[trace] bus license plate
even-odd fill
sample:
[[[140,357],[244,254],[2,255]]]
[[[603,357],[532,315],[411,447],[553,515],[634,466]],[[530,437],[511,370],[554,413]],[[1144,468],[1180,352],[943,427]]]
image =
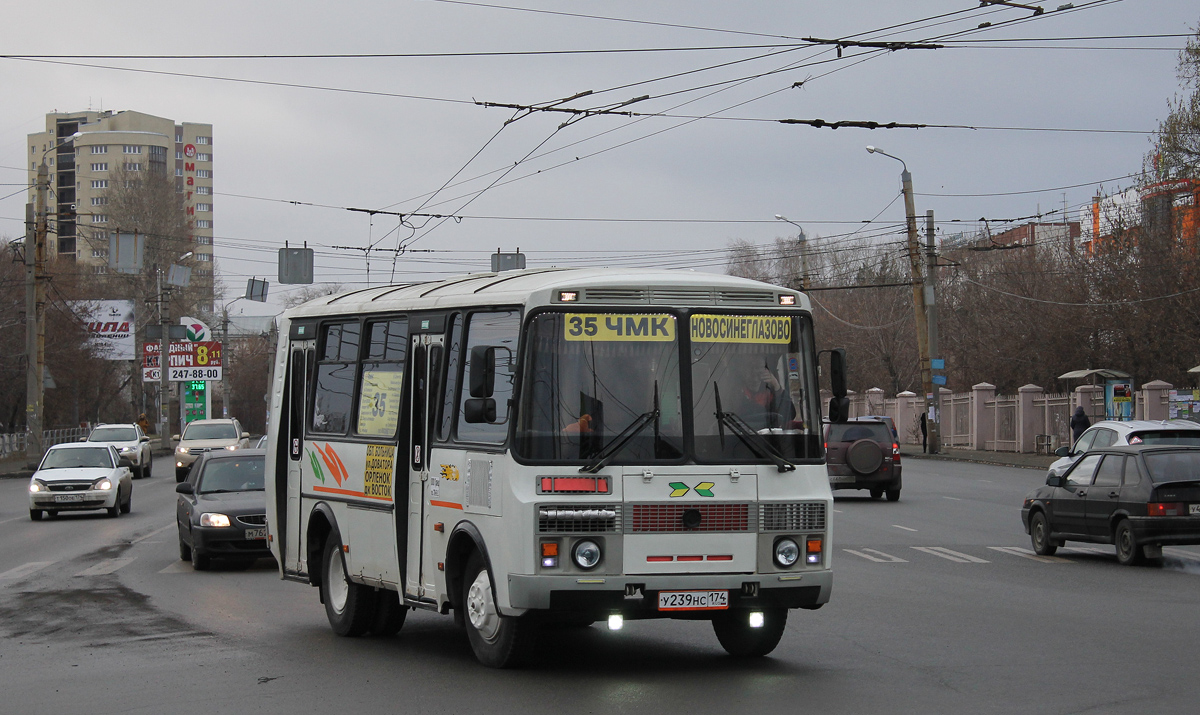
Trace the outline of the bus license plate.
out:
[[[54,501],[57,503],[61,503],[82,502],[84,499],[84,495],[80,494],[71,494],[69,495],[55,495]]]
[[[1200,515],[1200,504],[1189,504],[1189,515]]]
[[[726,610],[729,606],[727,589],[716,591],[660,591],[658,599],[658,611],[703,610]]]
[[[250,540],[255,540],[266,539],[266,533],[267,529],[264,527],[259,528],[245,529],[245,539]]]

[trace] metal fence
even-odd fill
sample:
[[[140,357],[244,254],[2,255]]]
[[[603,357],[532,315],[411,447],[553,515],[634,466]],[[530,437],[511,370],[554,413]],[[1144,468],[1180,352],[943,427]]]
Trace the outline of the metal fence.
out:
[[[63,443],[78,441],[87,437],[91,429],[87,427],[74,428],[43,431],[43,444],[44,448]],[[27,433],[21,432],[19,433],[6,433],[0,434],[0,458],[23,454],[26,448]]]

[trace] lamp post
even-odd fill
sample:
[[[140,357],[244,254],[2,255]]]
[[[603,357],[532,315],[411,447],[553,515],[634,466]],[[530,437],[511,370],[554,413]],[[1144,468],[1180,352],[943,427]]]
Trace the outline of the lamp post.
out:
[[[800,290],[807,290],[809,286],[809,275],[807,245],[807,238],[803,227],[797,223],[780,214],[775,214],[776,219],[793,225],[798,228],[798,241],[802,265],[802,273],[800,283]]]
[[[169,382],[170,316],[169,297],[166,292],[170,289],[162,285],[162,268],[155,270],[156,275],[158,307],[161,329],[160,356],[159,419],[160,447],[170,453],[172,449],[169,414],[170,403],[169,396]],[[176,259],[181,262],[194,255],[191,250]]]
[[[26,382],[26,457],[33,462],[41,459],[43,448],[43,422],[44,372],[45,248],[47,233],[47,196],[49,188],[49,172],[46,160],[47,154],[80,137],[83,133],[78,132],[58,140],[42,153],[37,172],[32,233],[27,231],[25,244],[26,292],[26,355],[27,359]]]
[[[879,154],[899,161],[902,165],[902,189],[905,201],[908,253],[910,265],[918,353],[924,399],[924,412],[927,416],[928,441],[932,452],[936,452],[939,440],[940,409],[930,411],[930,407],[936,404],[930,359],[929,327],[926,310],[925,281],[921,265],[920,249],[911,175],[904,161],[873,146],[866,146],[868,153]]]

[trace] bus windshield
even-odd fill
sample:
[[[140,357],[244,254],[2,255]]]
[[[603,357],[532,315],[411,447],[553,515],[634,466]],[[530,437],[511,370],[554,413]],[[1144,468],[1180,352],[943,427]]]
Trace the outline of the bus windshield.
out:
[[[664,313],[542,313],[529,324],[516,453],[537,462],[590,462],[609,457],[614,464],[681,463],[687,461],[714,463],[777,463],[821,457],[819,406],[811,357],[813,348],[809,323],[795,316],[739,316],[697,313],[687,316]],[[688,365],[680,367],[682,351],[690,350]],[[690,367],[690,384],[683,379]]]

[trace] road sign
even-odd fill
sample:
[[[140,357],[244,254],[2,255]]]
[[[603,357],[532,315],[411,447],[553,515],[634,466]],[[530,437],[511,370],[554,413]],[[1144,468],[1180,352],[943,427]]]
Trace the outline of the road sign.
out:
[[[200,342],[171,342],[168,370],[168,379],[172,381],[205,380],[219,380],[223,378],[222,363],[222,343],[212,341]],[[143,382],[156,382],[160,380],[160,345],[156,343],[145,343],[143,349]]]
[[[938,385],[947,385],[947,380],[946,376],[942,375],[933,375],[932,380],[933,384]]]
[[[932,358],[930,361],[932,370],[945,370],[945,359]]]

